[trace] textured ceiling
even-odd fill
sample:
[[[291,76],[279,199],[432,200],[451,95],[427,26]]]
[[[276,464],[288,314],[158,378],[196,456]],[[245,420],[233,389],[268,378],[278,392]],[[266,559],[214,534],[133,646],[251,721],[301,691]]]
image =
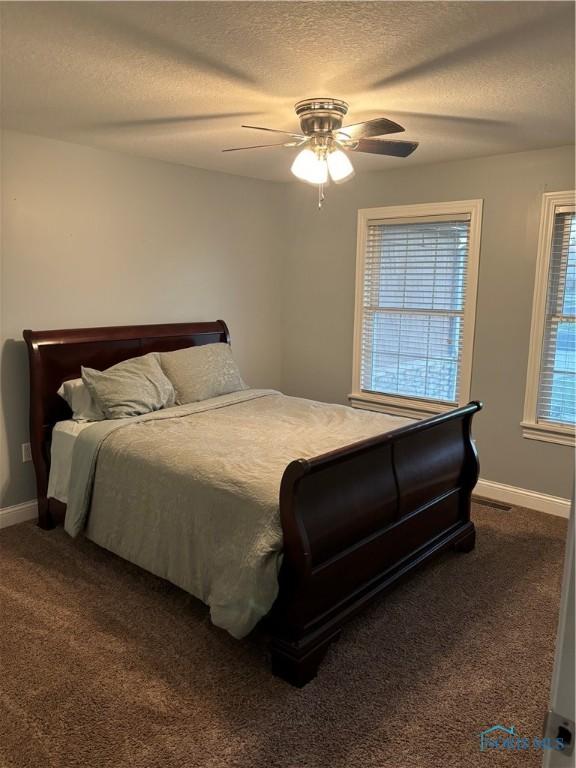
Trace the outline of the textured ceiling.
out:
[[[272,149],[221,154],[224,147],[265,143],[270,135],[240,128],[242,122],[291,130],[298,127],[292,104],[309,96],[333,96],[350,102],[350,123],[382,115],[404,124],[407,133],[394,137],[421,141],[419,149],[408,159],[353,155],[357,170],[374,170],[568,144],[574,142],[574,5],[570,2],[462,2],[10,2],[2,4],[2,102],[4,126],[22,131],[220,171],[268,179],[285,180],[294,150]]]

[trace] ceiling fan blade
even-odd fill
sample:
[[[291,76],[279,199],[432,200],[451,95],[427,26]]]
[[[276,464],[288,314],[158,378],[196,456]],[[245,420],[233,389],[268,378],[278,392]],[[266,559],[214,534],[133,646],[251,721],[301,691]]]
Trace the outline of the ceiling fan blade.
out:
[[[370,139],[360,139],[356,146],[348,147],[349,151],[377,154],[400,157],[406,157],[412,153],[418,146],[418,142],[401,141]]]
[[[277,129],[263,127],[248,125],[243,125],[240,127],[270,132],[279,133],[290,136],[294,138],[302,139],[307,138],[303,134],[290,132],[285,131]]]
[[[298,143],[294,142],[290,142],[288,143],[270,144],[260,145],[256,145],[243,147],[231,148],[223,149],[222,152],[232,152],[244,150],[260,148],[279,147],[284,147],[288,148],[298,146]]]
[[[341,132],[354,139],[366,138],[385,135],[391,133],[402,132],[406,129],[400,125],[392,121],[385,118],[377,118],[341,128],[339,132]]]

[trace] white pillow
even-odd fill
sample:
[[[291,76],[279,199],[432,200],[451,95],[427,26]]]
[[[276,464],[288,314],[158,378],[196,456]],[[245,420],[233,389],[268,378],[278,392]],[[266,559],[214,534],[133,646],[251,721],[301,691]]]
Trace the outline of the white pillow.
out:
[[[67,402],[73,413],[73,419],[77,421],[99,421],[105,418],[104,414],[92,397],[88,389],[81,378],[78,378],[64,382],[56,393]]]

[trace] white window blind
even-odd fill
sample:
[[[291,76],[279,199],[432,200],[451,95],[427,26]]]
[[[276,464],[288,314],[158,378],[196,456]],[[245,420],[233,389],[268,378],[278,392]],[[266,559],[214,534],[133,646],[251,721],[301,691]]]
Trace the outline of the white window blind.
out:
[[[569,425],[575,423],[576,417],[576,214],[573,207],[556,207],[554,216],[550,254],[543,341],[538,390],[537,421]]]
[[[360,367],[360,387],[363,392],[430,400],[451,404],[458,404],[464,339],[464,312],[466,300],[470,233],[470,214],[412,218],[408,220],[368,220],[365,242]]]

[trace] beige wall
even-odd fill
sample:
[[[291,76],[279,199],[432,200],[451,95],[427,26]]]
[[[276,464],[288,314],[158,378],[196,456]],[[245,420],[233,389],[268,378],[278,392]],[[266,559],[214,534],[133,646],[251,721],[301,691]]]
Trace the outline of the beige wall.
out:
[[[42,329],[97,325],[183,321],[224,318],[230,326],[233,348],[247,382],[259,386],[280,387],[280,284],[281,254],[278,247],[284,189],[282,185],[198,170],[15,133],[6,133],[3,140],[2,285],[1,435],[0,440],[1,508],[35,498],[32,464],[22,464],[20,445],[28,440],[27,413],[27,362],[22,336],[22,328]]]
[[[286,393],[344,403],[351,386],[357,209],[365,207],[482,198],[484,203],[476,329],[471,398],[484,400],[485,410],[475,419],[482,478],[567,498],[571,495],[572,453],[570,448],[524,439],[520,432],[524,395],[540,207],[543,192],[574,188],[574,149],[567,147],[360,175],[341,187],[330,189],[323,210],[316,210],[312,192],[297,184],[291,185],[286,215],[291,234],[284,270],[284,343],[283,382]]]
[[[351,376],[357,209],[382,205],[483,197],[484,209],[472,394],[487,405],[475,421],[483,478],[563,497],[571,495],[571,449],[522,439],[519,424],[522,414],[541,193],[573,187],[573,148],[562,148],[364,175],[330,191],[323,210],[316,210],[314,191],[300,184],[274,184],[204,171],[8,132],[3,139],[1,314],[2,356],[1,361],[0,508],[34,498],[33,465],[21,463],[20,445],[27,440],[27,364],[21,329],[224,318],[230,325],[234,350],[247,380],[253,385],[278,387],[289,393],[327,401],[346,402]]]

